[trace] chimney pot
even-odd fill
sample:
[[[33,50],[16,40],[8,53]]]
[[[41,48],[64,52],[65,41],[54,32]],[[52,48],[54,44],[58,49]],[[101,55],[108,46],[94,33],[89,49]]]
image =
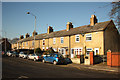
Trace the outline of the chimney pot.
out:
[[[22,35],[20,35],[20,39],[23,39],[25,37]]]
[[[29,36],[30,36],[27,32],[25,36],[26,36],[27,39]]]
[[[54,31],[53,30],[53,29],[50,25],[47,30],[47,32],[48,34]]]
[[[32,36],[37,35],[37,31],[36,33],[35,29],[32,35]]]
[[[67,26],[66,30],[68,31],[72,28],[73,28],[72,22],[67,22],[67,23],[66,27]]]
[[[94,26],[97,22],[97,19],[95,15],[91,15],[90,22],[90,26]]]

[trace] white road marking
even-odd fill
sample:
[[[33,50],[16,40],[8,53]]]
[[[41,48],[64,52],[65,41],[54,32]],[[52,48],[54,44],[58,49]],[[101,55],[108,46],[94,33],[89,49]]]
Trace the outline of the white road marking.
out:
[[[19,76],[21,77],[17,77],[20,78],[30,78],[26,76]]]

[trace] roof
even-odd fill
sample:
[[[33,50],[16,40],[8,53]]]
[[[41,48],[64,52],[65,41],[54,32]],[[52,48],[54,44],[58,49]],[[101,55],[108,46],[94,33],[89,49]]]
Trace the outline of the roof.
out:
[[[47,33],[36,35],[35,38],[37,40],[45,39],[49,38],[58,37],[62,37],[72,35],[79,34],[83,34],[92,32],[96,32],[105,30],[105,29],[107,26],[112,20],[108,21],[97,23],[93,26],[87,25],[81,26],[74,28],[73,28],[68,31],[66,29],[64,30],[52,32],[48,34]],[[23,42],[27,41],[34,40],[34,38],[32,35],[31,37],[25,38],[18,41],[19,42]]]

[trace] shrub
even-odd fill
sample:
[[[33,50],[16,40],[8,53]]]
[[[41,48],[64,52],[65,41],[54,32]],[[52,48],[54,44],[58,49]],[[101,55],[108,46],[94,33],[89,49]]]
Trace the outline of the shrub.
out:
[[[51,53],[55,53],[55,52],[52,47],[51,48],[47,48],[49,49],[45,52]]]
[[[42,53],[42,52],[40,48],[36,48],[35,51],[35,53]]]

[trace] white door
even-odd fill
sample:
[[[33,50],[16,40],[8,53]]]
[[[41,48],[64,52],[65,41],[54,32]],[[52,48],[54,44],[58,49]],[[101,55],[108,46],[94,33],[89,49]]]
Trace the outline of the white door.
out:
[[[74,49],[71,49],[71,58],[74,58]]]
[[[61,50],[62,55],[65,57],[65,49],[63,47]]]
[[[94,55],[99,55],[99,48],[95,48],[94,51]]]

